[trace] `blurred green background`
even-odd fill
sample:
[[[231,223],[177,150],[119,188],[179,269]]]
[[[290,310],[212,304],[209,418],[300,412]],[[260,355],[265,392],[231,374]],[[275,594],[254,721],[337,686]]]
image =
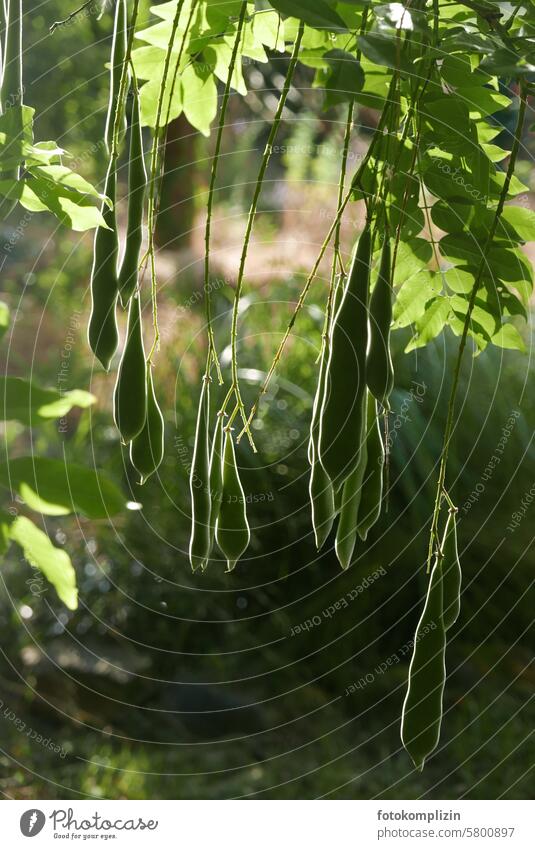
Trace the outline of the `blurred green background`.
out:
[[[318,557],[310,528],[306,448],[328,272],[323,266],[255,425],[256,456],[243,440],[238,451],[253,534],[247,556],[230,576],[216,560],[204,576],[192,575],[188,563],[189,502],[188,473],[205,343],[201,295],[203,219],[212,145],[178,119],[170,130],[164,209],[158,233],[162,347],[155,371],[166,419],[166,455],[159,476],[140,489],[127,465],[110,415],[113,380],[94,367],[85,339],[92,238],[59,230],[51,219],[33,217],[4,263],[2,289],[17,322],[1,350],[3,369],[57,389],[60,356],[67,333],[75,334],[67,388],[89,388],[99,399],[92,411],[72,411],[64,435],[53,422],[29,432],[10,423],[3,434],[11,456],[32,452],[104,468],[123,489],[129,507],[115,521],[47,520],[48,532],[71,553],[80,589],[80,609],[69,613],[14,549],[0,567],[0,791],[9,798],[374,798],[531,798],[535,758],[533,690],[533,505],[513,531],[507,529],[534,482],[534,368],[531,356],[496,349],[465,359],[450,469],[451,494],[460,508],[459,536],[464,577],[462,611],[448,647],[448,676],[441,743],[420,776],[399,744],[399,721],[413,634],[426,585],[424,559],[456,339],[448,334],[425,349],[404,356],[405,334],[394,334],[396,382],[391,421],[390,494],[388,510],[346,573],[341,573],[330,544]],[[251,404],[334,212],[344,118],[335,109],[322,113],[304,70],[296,84],[262,198],[248,269],[240,329],[240,369],[247,401]],[[38,137],[56,139],[74,154],[80,174],[102,182],[106,163],[99,144],[106,107],[110,17],[85,16],[47,37],[48,26],[73,9],[65,0],[43,4],[28,20],[25,100],[39,109]],[[285,60],[277,57],[268,65],[247,68],[251,92],[244,103],[233,98],[217,196],[213,268],[217,339],[227,380],[229,313],[246,209]],[[375,116],[360,110],[351,157],[363,150]],[[350,250],[362,211],[350,209],[343,231],[344,250]],[[18,209],[1,225],[3,244],[21,223]],[[508,429],[500,463],[485,480],[485,470],[502,438]],[[518,169],[529,183],[532,165],[526,154]],[[328,607],[355,596],[332,615]],[[145,290],[148,339],[150,335],[148,294]]]

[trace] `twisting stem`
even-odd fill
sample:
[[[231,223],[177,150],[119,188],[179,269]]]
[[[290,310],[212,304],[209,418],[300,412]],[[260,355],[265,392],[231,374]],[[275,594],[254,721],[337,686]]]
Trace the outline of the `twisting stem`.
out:
[[[132,11],[132,16],[128,28],[128,35],[126,49],[121,74],[118,97],[114,117],[112,135],[112,145],[111,158],[116,162],[119,155],[119,142],[120,128],[125,99],[127,91],[130,62],[134,36],[139,7],[139,0],[134,0]]]
[[[243,1],[241,8],[225,88],[222,100],[220,118],[216,138],[207,203],[207,213],[205,235],[204,288],[205,294],[206,316],[209,346],[207,364],[207,372],[209,372],[212,362],[215,364],[219,385],[223,383],[219,361],[216,348],[212,324],[212,306],[210,286],[210,254],[211,232],[214,196],[225,121],[239,48],[241,42],[247,11],[247,0]]]
[[[240,300],[243,287],[243,283],[246,261],[259,199],[264,179],[271,156],[272,149],[281,120],[284,108],[299,57],[300,47],[304,32],[304,23],[300,22],[298,33],[294,45],[286,77],[271,128],[259,170],[252,202],[249,212],[242,250],[235,292],[231,329],[232,369],[232,384],[235,391],[236,399],[241,417],[252,448],[256,451],[247,419],[238,380],[237,349],[237,328]]]
[[[159,332],[157,306],[157,289],[154,242],[155,236],[155,196],[157,176],[157,168],[160,137],[160,127],[166,87],[175,37],[185,0],[178,0],[176,11],[172,24],[165,57],[161,85],[159,93],[151,154],[148,209],[148,246],[145,258],[148,258],[150,269],[153,324],[154,330],[154,340],[147,359],[150,364],[153,356],[159,345]]]
[[[356,188],[360,186],[360,179],[367,165],[375,146],[380,138],[383,131],[391,103],[392,88],[391,84],[381,116],[366,154],[352,180],[350,186],[337,210],[335,217],[324,240],[312,269],[299,296],[297,303],[269,369],[247,419],[247,427],[249,427],[256,413],[258,406],[268,387],[279,362],[298,315],[303,306],[312,283],[316,276],[318,270],[326,251],[349,202]],[[245,431],[244,427],[236,439],[238,443]]]
[[[322,337],[322,350],[328,343],[328,333],[330,325],[337,275],[337,266],[340,261],[341,271],[343,275],[344,269],[342,265],[340,255],[341,233],[341,217],[337,223],[334,236],[333,257],[329,290],[326,308],[323,332]],[[343,203],[350,141],[353,123],[354,101],[351,99],[348,109],[348,114],[346,122],[343,147],[342,160],[339,182],[337,208]]]
[[[517,158],[520,147],[527,103],[526,83],[523,79],[520,83],[520,105],[513,143],[507,171],[493,220],[484,246],[482,250],[481,260],[473,283],[454,369],[452,384],[449,398],[446,423],[441,454],[436,496],[430,535],[427,566],[429,571],[435,546],[438,541],[438,527],[441,504],[444,494],[449,450],[453,429],[456,398],[459,384],[461,367],[476,299],[488,261],[488,257],[507,197]]]
[[[82,5],[71,13],[64,19],[54,22],[49,28],[49,33],[52,34],[56,29],[60,27],[68,24],[76,17],[88,8],[94,4],[95,0],[87,0]]]

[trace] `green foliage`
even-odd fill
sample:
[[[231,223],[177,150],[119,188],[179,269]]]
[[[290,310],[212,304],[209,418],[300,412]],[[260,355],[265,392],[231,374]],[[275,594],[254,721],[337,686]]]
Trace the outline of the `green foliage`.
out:
[[[106,475],[66,460],[61,461],[38,456],[11,457],[9,450],[7,459],[0,464],[0,487],[12,496],[16,492],[21,502],[29,509],[46,516],[57,517],[76,512],[92,519],[103,519],[121,512],[124,507],[124,498],[118,489]],[[0,556],[5,555],[12,540],[20,546],[27,561],[41,572],[55,588],[60,599],[71,611],[77,608],[77,594],[75,573],[68,553],[54,546],[45,532],[36,527],[31,519],[18,513],[18,509],[8,512],[0,511]],[[64,417],[75,407],[88,408],[97,400],[88,392],[78,389],[62,392],[44,389],[32,382],[20,378],[4,376],[0,378],[0,389],[3,405],[0,415],[3,422],[17,421],[24,426],[33,427]],[[2,322],[4,333],[9,324],[9,309],[2,303]]]
[[[31,509],[48,516],[60,516],[75,512],[93,519],[107,518],[120,512],[124,507],[124,500],[119,490],[106,476],[98,473],[94,470],[70,462],[41,457],[18,457],[0,465],[0,486],[17,490],[22,498]]]
[[[47,421],[64,417],[73,407],[88,408],[97,400],[91,393],[77,389],[61,393],[55,390],[44,389],[30,381],[17,377],[1,376],[0,381],[0,395],[3,401],[2,418],[6,421],[18,421],[24,425],[31,427]]]
[[[75,573],[69,555],[64,551],[53,546],[48,536],[26,517],[18,516],[10,527],[10,538],[21,547],[26,559],[31,565],[40,570],[54,587],[61,601],[71,610],[75,610],[78,605]]]
[[[0,179],[0,195],[10,200],[16,200],[26,209],[32,212],[50,211],[61,221],[73,230],[82,231],[104,224],[101,212],[94,202],[102,199],[101,195],[80,175],[61,163],[66,153],[53,142],[34,143],[33,124],[35,110],[27,106],[13,105],[5,114],[0,116],[0,167],[5,171],[24,165],[24,175],[22,179]]]

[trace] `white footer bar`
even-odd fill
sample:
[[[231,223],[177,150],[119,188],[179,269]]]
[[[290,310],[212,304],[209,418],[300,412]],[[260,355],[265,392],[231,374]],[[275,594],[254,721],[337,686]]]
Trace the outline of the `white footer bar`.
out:
[[[527,801],[331,801],[87,801],[37,801],[3,801],[0,805],[0,845],[7,847],[31,846],[35,849],[71,844],[126,847],[137,846],[164,848],[182,846],[210,849],[335,849],[367,849],[371,846],[454,849],[458,847],[502,847],[506,849],[535,847],[534,826],[535,803]]]

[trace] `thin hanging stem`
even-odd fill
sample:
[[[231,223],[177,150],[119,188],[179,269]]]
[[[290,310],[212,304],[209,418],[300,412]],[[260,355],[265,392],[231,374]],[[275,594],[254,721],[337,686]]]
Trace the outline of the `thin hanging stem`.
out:
[[[448,404],[448,410],[441,454],[436,496],[431,528],[428,553],[427,568],[429,572],[434,549],[438,542],[438,528],[441,505],[445,490],[445,483],[449,451],[453,430],[455,407],[460,377],[461,367],[476,299],[488,261],[488,256],[503,210],[513,175],[516,161],[520,147],[527,103],[527,94],[526,83],[523,79],[520,83],[520,104],[512,149],[504,182],[490,229],[482,251],[481,260],[472,287],[455,365],[451,389]]]
[[[328,343],[328,333],[330,325],[337,275],[337,267],[340,262],[341,274],[344,275],[345,271],[340,256],[341,232],[341,217],[337,223],[334,235],[333,258],[331,272],[331,278],[325,313],[324,325],[322,335],[322,352]],[[341,168],[339,182],[337,208],[342,204],[344,196],[346,175],[350,141],[353,123],[354,101],[351,99],[348,109],[348,113],[345,128]],[[318,359],[320,359],[322,354],[320,353]]]
[[[54,22],[49,28],[49,33],[53,34],[56,29],[63,26],[68,24],[76,17],[88,8],[94,3],[94,0],[86,0],[82,5],[71,13],[64,19]]]
[[[273,146],[282,117],[282,115],[297,63],[304,31],[304,23],[301,21],[294,45],[284,85],[280,97],[259,170],[252,202],[248,216],[236,285],[231,328],[232,372],[232,384],[235,391],[236,399],[241,417],[252,448],[256,450],[245,411],[238,380],[237,347],[237,328],[239,312],[239,305],[243,287],[243,283],[246,261],[259,199],[264,179],[271,156]]]
[[[134,0],[133,4],[131,20],[128,26],[128,35],[126,49],[122,69],[117,102],[114,117],[112,136],[112,142],[111,159],[116,162],[119,155],[119,132],[123,115],[124,104],[127,92],[129,70],[131,62],[131,56],[134,36],[137,20],[139,8],[139,0]]]
[[[247,427],[249,427],[256,413],[260,401],[265,394],[279,362],[298,315],[302,308],[326,251],[349,202],[356,188],[360,186],[360,181],[374,149],[383,131],[390,106],[390,100],[392,93],[392,82],[384,107],[373,137],[365,156],[351,182],[351,186],[346,193],[324,240],[312,269],[299,296],[297,303],[269,369],[247,419]],[[245,431],[244,427],[236,439],[238,443]]]
[[[240,45],[247,13],[247,0],[241,6],[237,29],[221,106],[221,110],[215,145],[207,203],[207,212],[205,236],[204,286],[209,348],[207,364],[207,372],[209,372],[212,362],[215,366],[219,384],[223,384],[223,380],[216,348],[212,324],[212,304],[210,286],[210,257],[211,235],[214,196],[227,109]]]
[[[155,235],[155,197],[157,177],[157,170],[160,141],[160,128],[165,94],[174,42],[181,14],[185,0],[178,0],[177,8],[175,13],[167,46],[161,84],[159,93],[151,154],[148,209],[148,247],[144,260],[148,259],[150,269],[153,325],[154,331],[154,340],[146,362],[150,364],[153,356],[159,345],[160,336],[158,323],[157,300],[157,286],[154,243]],[[181,49],[183,49],[184,40]]]

